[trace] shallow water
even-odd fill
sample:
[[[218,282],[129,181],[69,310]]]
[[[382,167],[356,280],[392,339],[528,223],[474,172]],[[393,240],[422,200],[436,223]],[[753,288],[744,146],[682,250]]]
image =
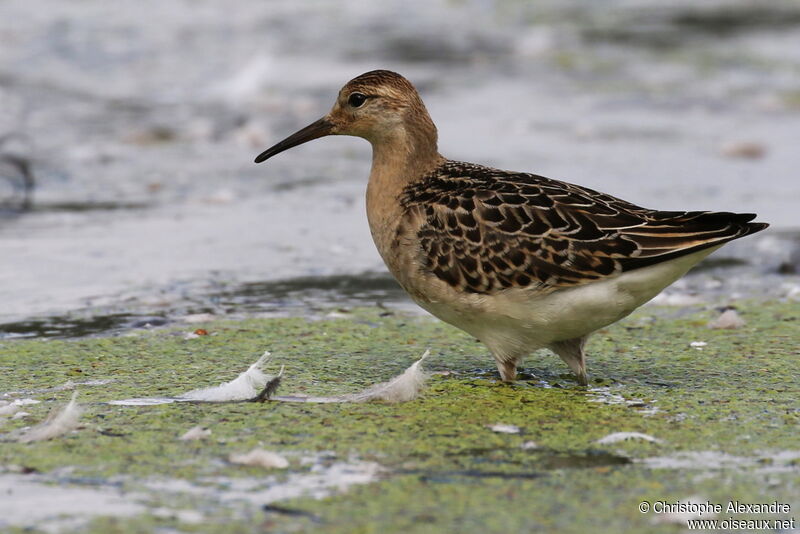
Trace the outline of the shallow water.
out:
[[[641,1],[504,3],[488,2],[340,3],[239,2],[235,11],[214,4],[142,2],[112,9],[99,0],[70,4],[46,0],[34,10],[24,0],[10,0],[0,5],[0,137],[0,151],[29,159],[35,178],[32,209],[20,211],[14,178],[0,173],[0,266],[0,335],[84,335],[133,326],[151,316],[169,320],[188,313],[242,314],[300,311],[307,307],[403,299],[387,288],[339,286],[336,278],[386,272],[370,240],[362,201],[371,152],[364,140],[331,137],[290,151],[259,167],[251,161],[260,150],[323,114],[346,79],[378,66],[402,72],[417,84],[439,129],[441,152],[450,157],[536,173],[583,184],[654,208],[753,211],[774,228],[716,255],[747,258],[751,263],[723,273],[723,288],[693,281],[696,290],[737,288],[739,296],[786,295],[797,280],[773,275],[796,249],[800,151],[800,10],[794,2],[774,2],[764,6],[735,2],[661,4]]]

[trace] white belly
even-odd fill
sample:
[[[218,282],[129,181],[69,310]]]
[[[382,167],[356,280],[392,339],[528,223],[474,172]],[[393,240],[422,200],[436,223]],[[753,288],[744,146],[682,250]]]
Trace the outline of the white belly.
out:
[[[558,290],[548,294],[538,294],[529,290],[510,290],[494,295],[462,295],[456,305],[452,302],[419,302],[425,309],[445,321],[464,330],[484,342],[493,350],[508,353],[525,354],[554,342],[581,337],[617,321],[657,295],[663,289],[685,274],[689,269],[719,247],[714,247],[669,261],[624,273],[614,277],[580,286]]]

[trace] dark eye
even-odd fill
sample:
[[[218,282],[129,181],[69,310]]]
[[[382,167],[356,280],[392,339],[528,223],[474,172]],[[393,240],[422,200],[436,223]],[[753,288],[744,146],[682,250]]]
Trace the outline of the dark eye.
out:
[[[349,105],[356,108],[361,106],[367,100],[367,96],[361,93],[356,92],[351,94],[348,99]]]

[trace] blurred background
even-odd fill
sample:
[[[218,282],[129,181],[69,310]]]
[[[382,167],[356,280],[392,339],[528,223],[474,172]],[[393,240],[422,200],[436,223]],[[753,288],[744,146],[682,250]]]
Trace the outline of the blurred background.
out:
[[[143,0],[125,3],[0,0],[0,337],[76,336],[163,324],[200,315],[231,316],[319,312],[361,304],[414,308],[389,278],[368,234],[363,197],[372,153],[366,141],[348,137],[324,138],[257,166],[251,162],[258,152],[327,112],[342,84],[365,71],[383,67],[400,72],[417,85],[440,132],[440,151],[447,157],[539,174],[592,187],[652,208],[751,211],[774,226],[766,232],[728,246],[660,301],[724,301],[745,297],[800,298],[797,272],[800,267],[800,1],[583,0],[517,1],[268,1]]]

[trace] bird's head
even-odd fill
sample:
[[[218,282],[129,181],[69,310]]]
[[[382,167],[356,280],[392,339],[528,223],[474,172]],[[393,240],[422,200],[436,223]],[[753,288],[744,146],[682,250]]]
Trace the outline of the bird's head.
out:
[[[361,75],[348,82],[339,92],[336,102],[328,114],[261,153],[254,161],[259,163],[285,150],[314,139],[329,135],[350,135],[364,138],[374,145],[382,144],[403,143],[410,145],[427,143],[436,150],[436,130],[416,89],[407,79],[397,73],[385,70],[374,70]]]

